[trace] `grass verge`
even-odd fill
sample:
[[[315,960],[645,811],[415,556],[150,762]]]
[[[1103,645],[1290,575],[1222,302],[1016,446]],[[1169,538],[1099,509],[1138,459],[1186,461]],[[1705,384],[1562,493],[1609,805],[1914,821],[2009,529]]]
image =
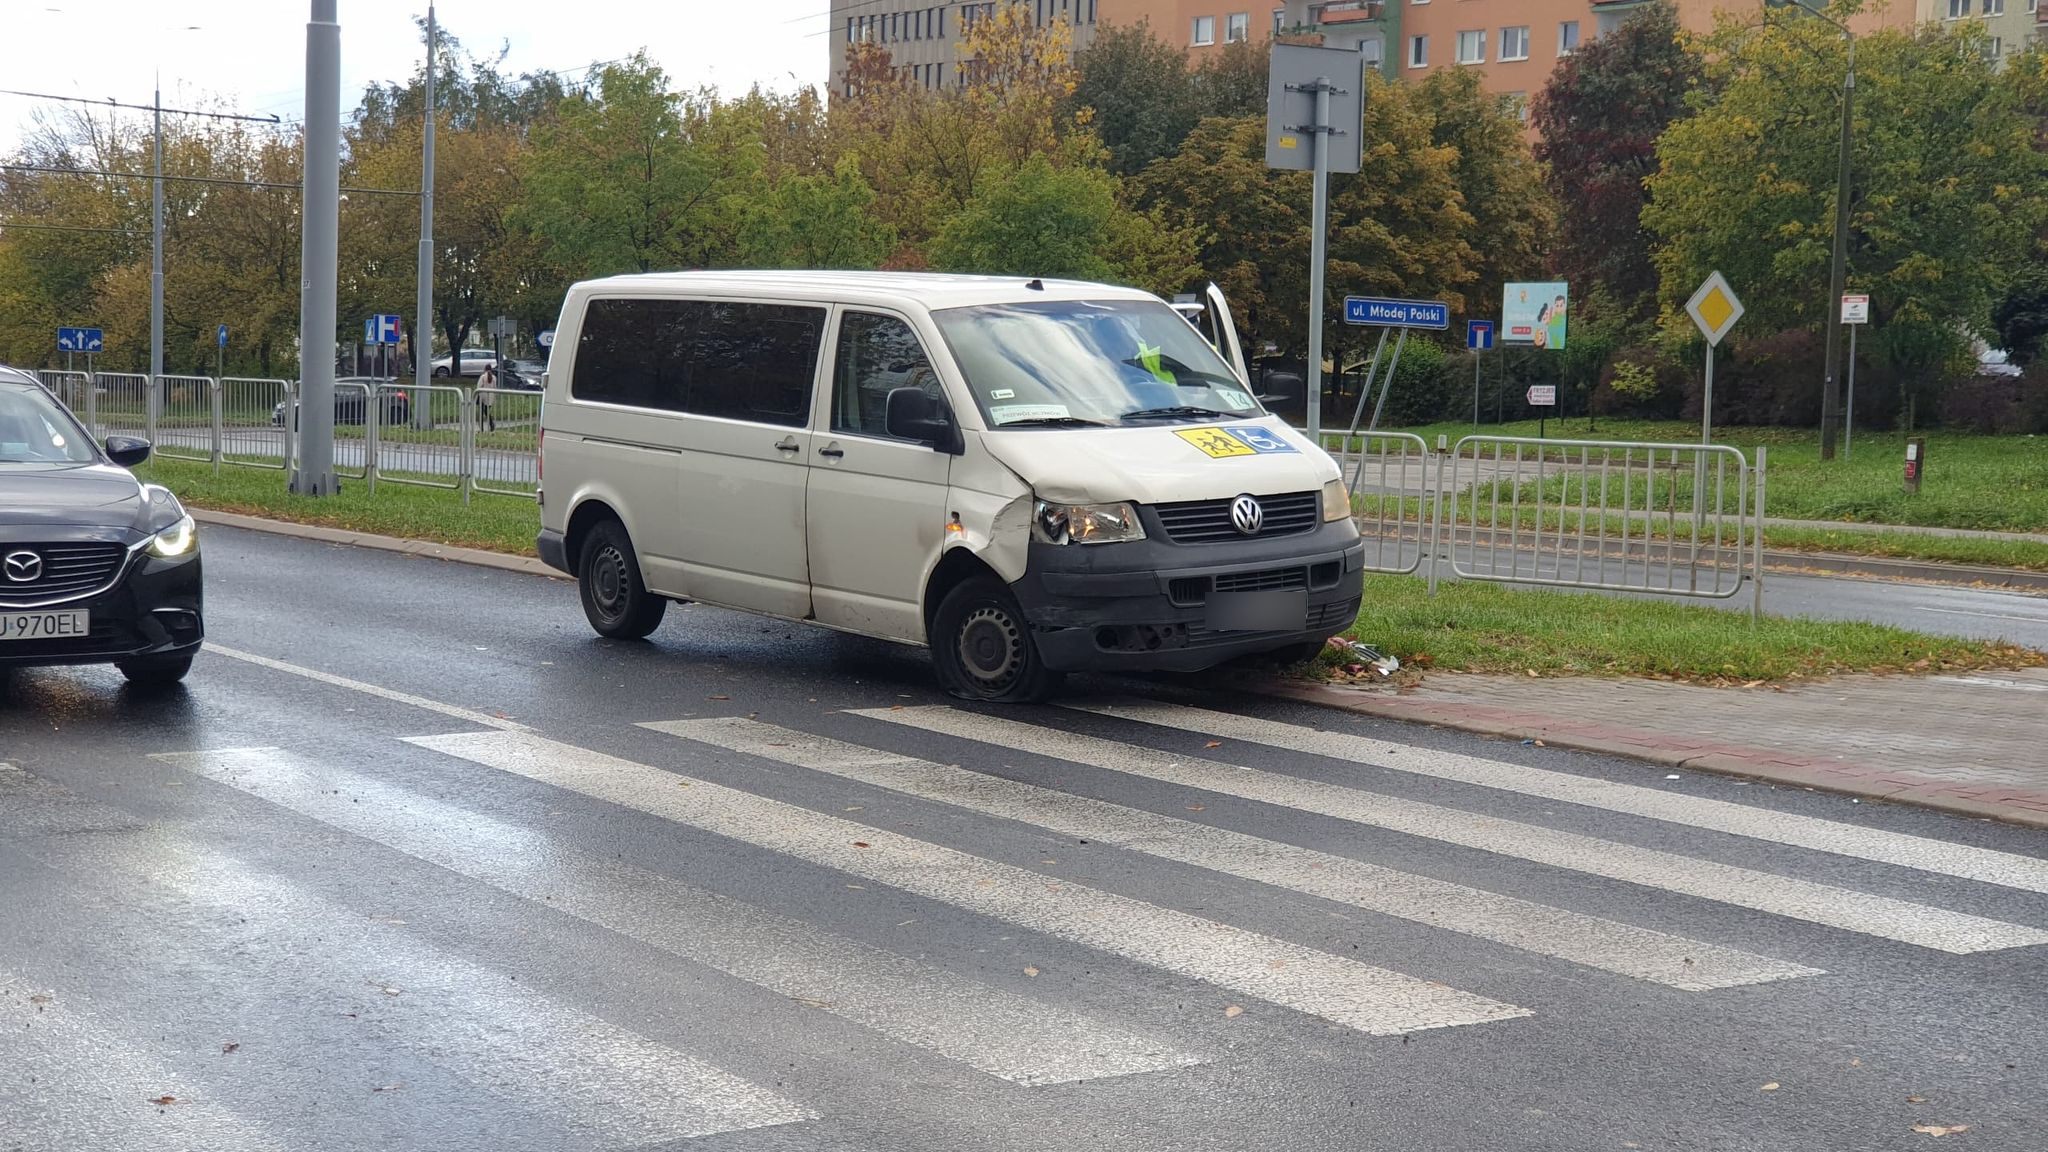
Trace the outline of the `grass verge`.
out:
[[[1741,613],[1698,605],[1467,582],[1442,582],[1433,598],[1418,577],[1367,575],[1363,613],[1347,634],[1399,658],[1406,668],[1546,676],[1631,676],[1732,685],[1818,677],[1851,672],[1944,672],[2048,665],[2048,655],[2005,643],[1938,637],[1871,623],[1762,617],[1753,624]]]
[[[467,508],[455,492],[381,482],[373,497],[362,480],[343,480],[341,494],[331,499],[311,499],[289,493],[283,471],[227,467],[216,477],[209,465],[170,460],[154,460],[135,470],[138,475],[171,488],[186,504],[196,507],[527,556],[534,555],[534,540],[539,524],[537,508],[531,500],[486,494],[473,495]]]

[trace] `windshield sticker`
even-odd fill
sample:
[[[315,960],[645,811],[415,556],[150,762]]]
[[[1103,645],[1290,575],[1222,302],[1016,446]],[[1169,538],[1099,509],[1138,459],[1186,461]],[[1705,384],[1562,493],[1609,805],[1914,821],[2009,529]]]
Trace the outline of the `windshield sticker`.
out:
[[[1251,396],[1244,392],[1233,389],[1223,388],[1213,389],[1221,400],[1233,411],[1248,411],[1254,408],[1255,404]]]
[[[1296,453],[1297,449],[1283,438],[1266,427],[1252,426],[1230,428],[1231,434],[1260,454],[1279,453]]]
[[[1141,365],[1158,380],[1166,384],[1172,385],[1177,383],[1176,375],[1163,367],[1162,358],[1163,346],[1148,346],[1141,338],[1138,343],[1138,357]]]
[[[1014,389],[995,389],[990,392],[990,398],[994,400],[1004,400],[1013,399],[1016,395]]]
[[[1222,428],[1208,427],[1175,430],[1175,434],[1212,458],[1216,459],[1256,455],[1258,451]]]
[[[992,405],[988,411],[992,419],[998,425],[1028,420],[1061,419],[1071,417],[1068,406],[1057,404]]]

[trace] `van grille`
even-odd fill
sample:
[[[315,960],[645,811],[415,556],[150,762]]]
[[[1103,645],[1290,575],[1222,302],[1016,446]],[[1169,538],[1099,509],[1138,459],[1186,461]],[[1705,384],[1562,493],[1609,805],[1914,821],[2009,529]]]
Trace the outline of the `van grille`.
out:
[[[1321,501],[1319,492],[1301,492],[1256,497],[1264,513],[1261,529],[1251,538],[1239,533],[1231,520],[1231,505],[1236,497],[1211,500],[1158,504],[1153,509],[1169,539],[1178,544],[1203,543],[1294,535],[1313,530],[1319,522]]]

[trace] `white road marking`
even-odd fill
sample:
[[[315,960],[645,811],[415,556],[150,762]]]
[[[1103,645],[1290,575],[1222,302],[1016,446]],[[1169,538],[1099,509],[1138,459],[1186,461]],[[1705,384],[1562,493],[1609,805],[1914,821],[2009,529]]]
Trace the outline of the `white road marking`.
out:
[[[865,711],[856,714],[1021,751],[1304,811],[1543,864],[1949,952],[1964,953],[2048,943],[2048,932],[1899,900],[1321,782],[1183,756],[939,706]]]
[[[726,718],[650,723],[642,727],[1027,824],[1091,842],[1112,845],[1680,989],[1696,991],[1820,974],[1819,970],[1240,833],[743,719]]]
[[[100,1024],[74,995],[33,983],[20,974],[0,968],[0,1067],[9,1071],[0,1081],[0,1144],[10,1148],[85,1149],[108,1152],[283,1152],[283,1145],[262,1124],[222,1104],[204,1081],[153,1057]],[[166,1095],[174,1100],[164,1106],[149,1103]]]
[[[490,732],[411,738],[408,742],[809,862],[833,868],[1017,925],[1379,1035],[1529,1016],[1527,1010],[1247,931],[756,795],[522,732]]]
[[[1976,676],[1939,676],[1931,678],[1936,682],[2021,691],[2048,693],[2048,683],[2023,682],[2000,678]]]
[[[2018,615],[1938,608],[1923,606],[1913,606],[1918,610],[1924,612],[2006,620],[2031,623],[2043,623],[2048,617]]]
[[[1104,704],[1076,704],[1079,710],[1177,730],[1254,743],[1724,833],[2030,891],[2048,892],[2048,859],[1961,844],[1566,773],[1233,714],[1140,700],[1122,700]],[[2048,685],[2005,684],[2048,691]]]
[[[815,1115],[777,1094],[697,1059],[542,995],[522,983],[328,901],[281,877],[252,868],[200,843],[169,836],[115,843],[53,841],[28,849],[44,862],[102,883],[119,883],[126,897],[174,919],[177,931],[227,957],[252,947],[281,962],[274,978],[294,982],[306,997],[364,1004],[365,980],[374,999],[360,1009],[360,1023],[375,1030],[388,1048],[505,1093],[505,1107],[522,1108],[537,1102],[549,1115],[607,1148],[621,1148],[814,1119]]]
[[[209,641],[203,647],[209,653],[429,711],[493,729],[516,731],[526,730],[525,726],[509,720],[361,681],[226,647]]]
[[[155,755],[154,757],[328,825],[709,967],[1017,1084],[1053,1084],[1167,1069],[1201,1062],[1156,1041],[1018,996],[637,867],[589,855],[546,835],[358,774],[304,760],[275,748]]]

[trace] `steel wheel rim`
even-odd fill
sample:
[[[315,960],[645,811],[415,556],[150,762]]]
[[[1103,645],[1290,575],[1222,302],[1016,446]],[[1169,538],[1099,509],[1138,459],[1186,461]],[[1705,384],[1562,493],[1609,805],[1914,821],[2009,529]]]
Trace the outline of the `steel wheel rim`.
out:
[[[960,626],[956,647],[958,659],[970,677],[986,689],[999,690],[1014,682],[1022,672],[1025,638],[1019,625],[1006,611],[994,606],[982,606],[969,613]]]
[[[593,601],[606,619],[616,619],[624,614],[630,585],[624,555],[615,545],[604,545],[593,559],[591,578]]]

